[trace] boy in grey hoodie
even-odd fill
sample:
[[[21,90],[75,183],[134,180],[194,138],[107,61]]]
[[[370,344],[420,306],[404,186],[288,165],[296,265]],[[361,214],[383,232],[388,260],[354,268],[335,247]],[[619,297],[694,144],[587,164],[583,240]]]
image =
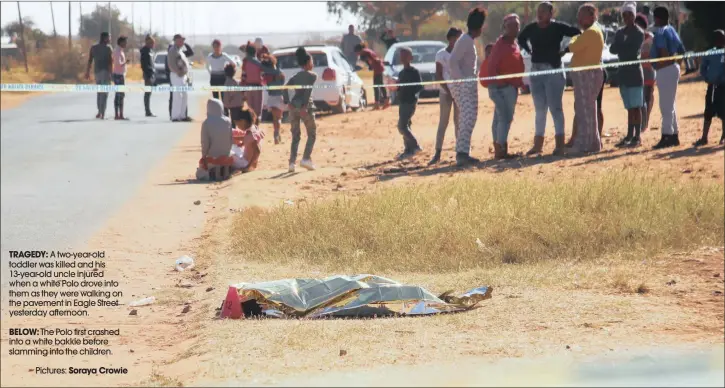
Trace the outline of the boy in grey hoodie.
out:
[[[202,153],[200,163],[203,168],[197,169],[197,179],[203,179],[205,171],[207,174],[210,167],[217,165],[225,165],[224,161],[229,161],[231,147],[233,142],[232,137],[232,133],[231,122],[229,118],[223,115],[223,107],[222,102],[218,99],[211,98],[207,102],[207,119],[202,123],[201,132],[201,149]],[[215,158],[217,163],[213,163]],[[210,158],[213,161],[209,162]]]

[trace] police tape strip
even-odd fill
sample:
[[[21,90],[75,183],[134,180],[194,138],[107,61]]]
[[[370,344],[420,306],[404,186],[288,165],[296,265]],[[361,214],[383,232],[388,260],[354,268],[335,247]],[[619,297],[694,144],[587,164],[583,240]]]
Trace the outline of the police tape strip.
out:
[[[291,85],[269,86],[154,86],[132,85],[106,85],[84,84],[51,84],[43,83],[21,84],[9,84],[3,83],[0,88],[1,92],[190,92],[199,93],[222,92],[238,92],[262,90],[286,90],[309,89],[323,89],[337,87],[333,85]],[[483,77],[475,77],[463,79],[391,84],[371,85],[371,87],[386,87],[393,86],[400,87],[404,86],[452,84],[468,82],[490,81],[526,77],[533,77],[561,73],[620,67],[639,64],[662,62],[725,54],[725,49],[717,49],[701,52],[695,52],[660,58],[644,59],[637,60],[576,67],[572,68],[560,68],[538,71]]]

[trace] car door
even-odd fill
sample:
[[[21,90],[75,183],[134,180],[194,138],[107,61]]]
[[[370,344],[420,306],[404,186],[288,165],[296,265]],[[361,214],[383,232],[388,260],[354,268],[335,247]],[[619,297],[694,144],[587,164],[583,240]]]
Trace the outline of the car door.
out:
[[[355,95],[352,84],[352,69],[340,51],[336,49],[337,50],[332,50],[331,55],[343,83],[345,91],[345,101],[348,106],[358,106],[358,99]]]
[[[364,83],[355,70],[351,66],[342,53],[340,53],[341,59],[350,75],[349,88],[351,92],[352,98],[354,102],[352,105],[356,107],[360,106],[363,94]]]

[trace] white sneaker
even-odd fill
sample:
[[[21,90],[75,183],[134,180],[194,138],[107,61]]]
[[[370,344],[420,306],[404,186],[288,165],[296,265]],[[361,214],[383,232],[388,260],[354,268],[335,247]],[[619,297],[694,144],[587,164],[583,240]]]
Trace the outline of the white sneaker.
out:
[[[304,159],[300,162],[300,166],[306,169],[311,171],[316,169],[316,167],[311,160],[304,160]]]
[[[290,163],[289,166],[289,170],[288,170],[290,173],[295,172],[295,165],[294,163]]]

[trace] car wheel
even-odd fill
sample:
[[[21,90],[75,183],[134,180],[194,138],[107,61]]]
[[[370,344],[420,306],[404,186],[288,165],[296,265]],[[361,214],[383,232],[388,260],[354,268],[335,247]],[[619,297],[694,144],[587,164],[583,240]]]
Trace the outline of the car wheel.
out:
[[[359,105],[358,107],[353,109],[353,111],[359,111],[364,110],[367,106],[367,102],[366,91],[364,87],[362,87],[361,90],[361,96],[359,101]]]
[[[340,96],[339,99],[338,104],[332,107],[332,113],[337,114],[341,114],[346,113],[347,107],[345,100],[343,96]]]

